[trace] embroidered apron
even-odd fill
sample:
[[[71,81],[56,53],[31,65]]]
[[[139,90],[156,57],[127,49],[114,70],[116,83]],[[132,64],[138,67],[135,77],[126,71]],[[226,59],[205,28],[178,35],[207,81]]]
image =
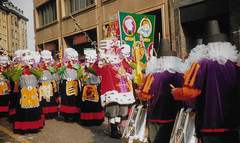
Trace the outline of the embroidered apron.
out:
[[[32,108],[39,107],[38,95],[35,87],[30,88],[24,87],[23,87],[21,91],[21,98],[20,103],[22,108]]]
[[[51,96],[53,96],[53,88],[51,83],[49,82],[43,82],[41,86],[39,88],[39,97],[40,99],[39,100],[41,101],[43,97],[44,100],[45,98],[47,102],[51,102],[50,101]]]
[[[6,82],[0,82],[0,95],[5,95],[9,94],[9,91],[8,86]]]
[[[98,102],[99,98],[99,97],[96,85],[86,85],[83,90],[82,99],[82,101],[89,100],[87,101]]]
[[[77,81],[73,80],[70,81],[66,81],[66,92],[67,96],[70,96],[75,94],[75,96],[77,96],[78,90],[77,86],[78,88]]]

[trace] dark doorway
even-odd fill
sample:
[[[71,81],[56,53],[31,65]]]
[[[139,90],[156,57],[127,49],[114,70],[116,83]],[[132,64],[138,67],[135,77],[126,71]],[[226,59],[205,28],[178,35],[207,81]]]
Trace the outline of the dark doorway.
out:
[[[219,24],[221,33],[226,33],[229,37],[230,33],[230,24],[229,14],[228,1],[224,0],[210,0],[208,1],[199,3],[180,8],[181,18],[181,22],[184,34],[186,38],[186,45],[187,53],[189,53],[193,47],[194,48],[197,44],[197,40],[200,39],[204,40],[205,36],[205,31],[204,27],[206,22],[210,20],[217,20]]]
[[[161,9],[157,9],[159,10],[152,11],[144,14],[155,15],[155,24],[154,39],[154,47],[156,51],[158,51],[160,44],[159,45],[160,41],[160,37],[162,37],[162,20],[161,13]],[[160,36],[159,38],[159,34],[160,32]]]
[[[79,33],[68,37],[63,38],[67,41],[66,42],[68,47],[72,47],[73,48],[78,52],[79,56],[79,60],[82,62],[83,62],[85,58],[84,53],[84,48],[94,48],[93,44],[92,46],[90,42],[88,42],[87,38],[86,41],[82,41],[78,43],[75,43],[74,41],[74,37],[79,35],[84,36],[84,33]],[[97,41],[97,38],[96,29],[91,29],[93,30],[86,31],[87,34],[92,41]]]

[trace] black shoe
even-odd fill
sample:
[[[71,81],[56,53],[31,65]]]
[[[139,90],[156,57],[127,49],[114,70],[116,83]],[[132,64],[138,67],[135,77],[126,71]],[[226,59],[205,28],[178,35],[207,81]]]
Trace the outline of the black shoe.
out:
[[[116,125],[118,124],[111,124],[111,135],[110,136],[111,138],[120,139],[122,138],[122,135],[120,131],[118,126]]]

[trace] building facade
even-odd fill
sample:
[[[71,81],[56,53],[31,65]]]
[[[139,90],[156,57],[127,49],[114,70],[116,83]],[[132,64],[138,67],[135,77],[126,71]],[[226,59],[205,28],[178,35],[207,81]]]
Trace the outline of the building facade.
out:
[[[171,10],[173,18],[172,26],[174,30],[175,39],[173,41],[175,42],[175,46],[181,48],[176,48],[178,54],[182,57],[186,56],[193,47],[199,42],[203,42],[206,37],[206,33],[204,25],[205,25],[206,21],[211,20],[218,20],[219,26],[221,33],[225,33],[228,37],[229,42],[236,46],[239,51],[240,47],[240,5],[240,0],[174,0],[172,6]]]
[[[103,38],[104,33],[102,27],[109,24],[109,16],[113,13],[118,11],[141,14],[149,14],[156,15],[156,22],[155,33],[160,33],[162,38],[169,38],[169,27],[168,6],[166,2],[168,0],[101,0],[34,0],[35,29],[36,43],[36,48],[46,49],[54,51],[59,51],[61,48],[64,49],[68,47],[72,47],[76,49],[83,56],[83,49],[86,48],[92,47],[91,43],[87,42],[87,38],[75,23],[70,16],[69,13],[73,16],[81,27],[83,31],[85,31],[93,41],[96,41],[98,45]]]
[[[239,46],[239,8],[234,5],[239,5],[239,0],[34,0],[34,13],[35,31],[36,49],[47,49],[56,52],[69,47],[75,48],[80,54],[80,59],[83,59],[83,49],[86,48],[93,47],[82,31],[86,32],[92,40],[97,42],[98,46],[103,38],[104,32],[102,27],[109,24],[109,16],[118,11],[140,14],[146,14],[155,15],[156,19],[155,26],[155,32],[154,45],[155,49],[159,48],[159,37],[169,40],[169,44],[173,51],[177,51],[178,56],[182,58],[187,55],[191,48],[195,46],[193,41],[202,37],[203,23],[209,19],[213,18],[219,20],[221,25],[224,29],[221,31],[226,33],[230,36],[231,42]],[[71,17],[70,14],[74,17],[81,28],[79,28]],[[208,13],[203,12],[205,9]],[[233,13],[234,10],[238,15]]]
[[[11,3],[10,1],[6,0],[5,1],[3,0],[0,4],[0,39],[1,39],[0,43],[4,49],[5,48],[8,51],[9,55],[10,55],[19,49],[27,49],[27,23],[28,19],[24,16],[23,15],[23,11],[18,8]]]

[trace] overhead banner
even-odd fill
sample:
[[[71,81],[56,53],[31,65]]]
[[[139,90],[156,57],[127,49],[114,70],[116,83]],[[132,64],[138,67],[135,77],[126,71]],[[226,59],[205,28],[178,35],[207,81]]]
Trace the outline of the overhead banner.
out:
[[[155,15],[138,14],[122,12],[118,12],[119,25],[120,39],[123,45],[124,44],[129,44],[132,49],[132,53],[133,59],[135,55],[134,51],[134,47],[141,45],[140,52],[140,60],[145,64],[148,59],[148,58],[152,56],[154,41],[155,20]],[[116,22],[116,17],[115,20]],[[118,30],[117,28],[116,31]]]
[[[118,40],[121,40],[120,36],[120,32],[119,21],[118,12],[116,12],[114,13],[109,16],[109,19],[110,23],[109,21],[110,32],[116,33],[116,36]]]

